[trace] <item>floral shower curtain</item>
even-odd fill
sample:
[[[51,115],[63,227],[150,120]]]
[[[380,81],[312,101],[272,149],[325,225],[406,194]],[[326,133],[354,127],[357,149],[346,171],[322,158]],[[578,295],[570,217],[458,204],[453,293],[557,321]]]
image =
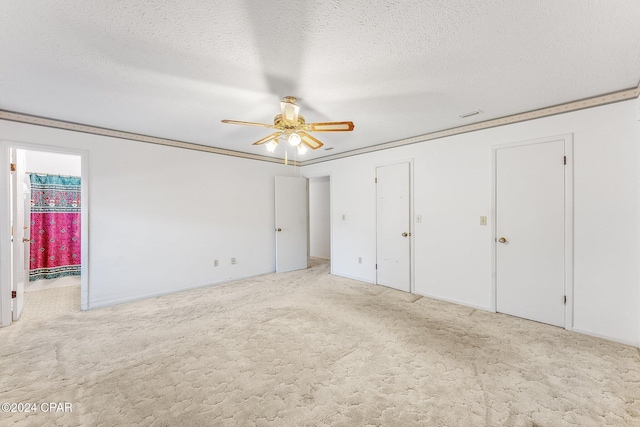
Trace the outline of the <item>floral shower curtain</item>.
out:
[[[55,175],[48,175],[30,174],[31,192],[31,233],[29,282],[44,279],[53,279],[65,276],[80,275],[80,193],[80,178]]]

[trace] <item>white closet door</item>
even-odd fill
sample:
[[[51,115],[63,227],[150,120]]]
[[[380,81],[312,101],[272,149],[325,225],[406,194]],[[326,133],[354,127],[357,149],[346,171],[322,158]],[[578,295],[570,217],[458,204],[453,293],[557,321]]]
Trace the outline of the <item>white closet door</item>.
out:
[[[308,264],[308,182],[307,178],[275,176],[275,182],[276,260],[276,272],[280,273],[307,268]]]
[[[378,284],[409,292],[411,291],[411,275],[410,252],[411,248],[410,207],[410,163],[402,163],[397,165],[384,166],[376,168],[376,260],[377,266],[376,275]]]
[[[557,326],[564,326],[565,318],[565,229],[564,140],[502,148],[496,151],[496,228],[497,236],[496,249],[497,311]]]

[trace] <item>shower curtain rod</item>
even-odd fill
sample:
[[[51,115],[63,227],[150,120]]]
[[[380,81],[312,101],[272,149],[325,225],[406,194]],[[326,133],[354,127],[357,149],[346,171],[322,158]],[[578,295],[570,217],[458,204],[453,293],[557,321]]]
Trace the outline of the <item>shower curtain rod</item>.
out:
[[[67,178],[66,177],[72,178],[70,177],[77,178],[82,178],[78,176],[68,175],[54,174],[50,174],[39,172],[26,172],[24,173],[30,175],[30,174],[43,175],[50,175],[63,177]]]

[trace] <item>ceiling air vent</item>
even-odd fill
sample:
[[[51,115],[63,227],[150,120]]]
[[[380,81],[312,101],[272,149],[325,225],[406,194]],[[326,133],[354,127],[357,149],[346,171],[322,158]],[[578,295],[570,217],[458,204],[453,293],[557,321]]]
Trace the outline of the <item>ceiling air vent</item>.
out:
[[[482,111],[478,109],[473,111],[458,115],[459,118],[465,118],[477,115],[482,113]]]

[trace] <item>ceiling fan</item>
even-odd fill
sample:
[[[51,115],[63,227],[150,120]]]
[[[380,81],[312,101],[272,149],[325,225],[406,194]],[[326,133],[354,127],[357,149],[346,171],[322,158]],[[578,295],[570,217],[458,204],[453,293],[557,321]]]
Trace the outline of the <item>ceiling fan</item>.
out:
[[[265,144],[268,151],[273,153],[278,144],[278,139],[283,136],[286,137],[290,145],[297,147],[299,154],[304,154],[308,148],[315,150],[323,146],[323,143],[307,132],[332,132],[351,131],[355,128],[352,121],[334,122],[306,123],[304,117],[298,113],[300,108],[296,103],[296,98],[292,96],[285,96],[280,103],[282,113],[275,116],[273,124],[267,124],[230,120],[222,120],[223,123],[253,126],[275,129],[278,131],[253,143],[253,145],[258,145]]]

